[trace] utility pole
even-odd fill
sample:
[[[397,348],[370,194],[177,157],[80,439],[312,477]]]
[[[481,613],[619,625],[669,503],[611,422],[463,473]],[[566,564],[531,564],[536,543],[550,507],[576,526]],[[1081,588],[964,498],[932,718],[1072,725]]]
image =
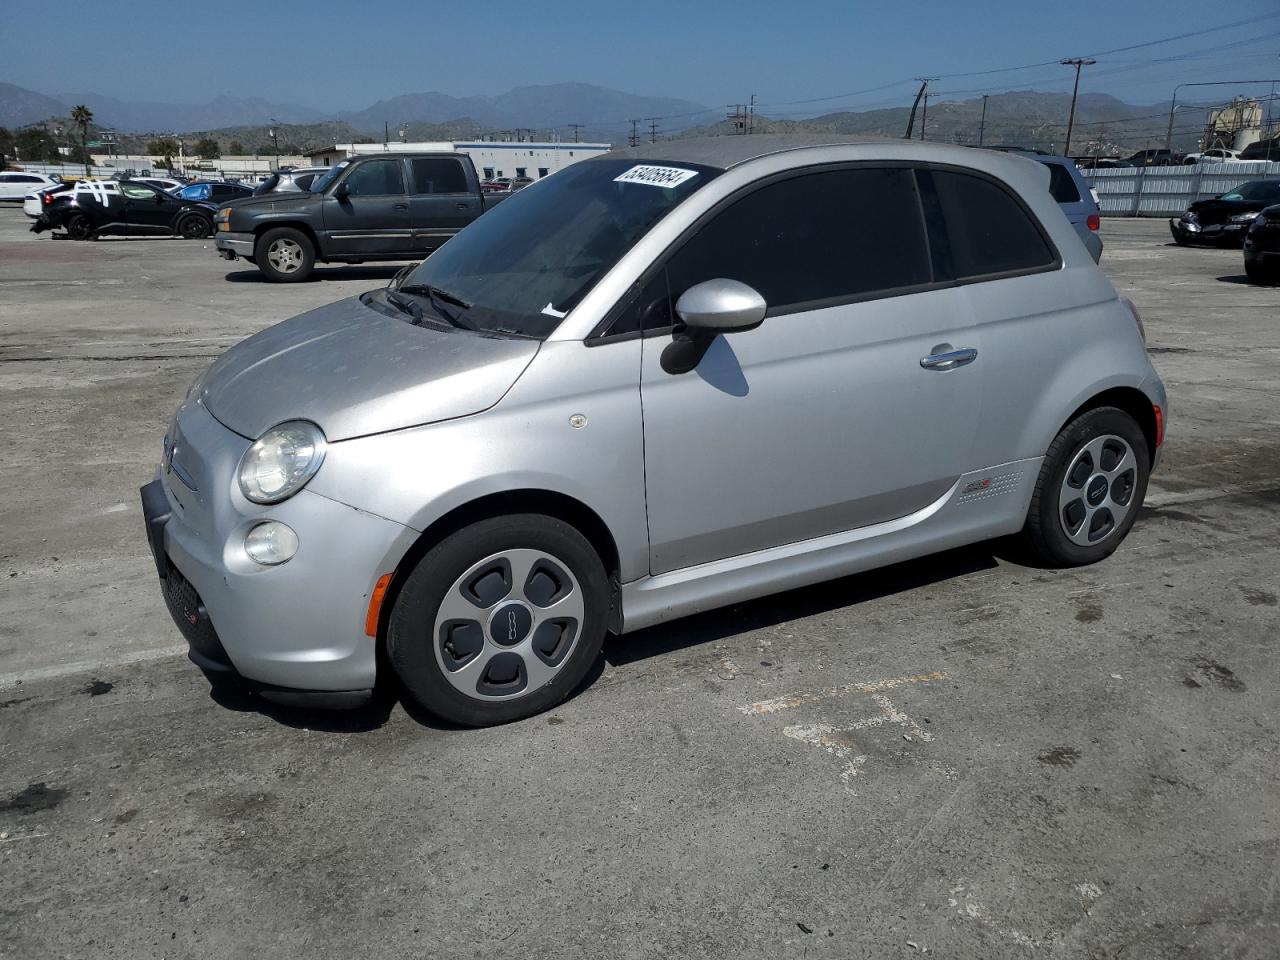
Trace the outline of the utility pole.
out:
[[[753,93],[750,96],[748,116],[748,133],[754,133],[754,109],[757,99],[757,95]]]
[[[566,125],[573,130],[573,139],[575,143],[579,141],[579,132],[583,125],[575,123],[571,123]]]
[[[269,136],[272,138],[276,161],[276,167],[278,170],[279,166],[278,122],[275,118],[271,118],[272,127],[269,130]]]
[[[985,124],[989,95],[984,94],[982,98],[982,111],[980,123],[978,146],[980,147],[984,144]]]
[[[926,86],[923,96],[920,138],[921,142],[925,140],[927,123],[927,110],[929,94]]]
[[[631,124],[631,133],[629,139],[629,146],[634,147],[638,145],[639,141],[637,126],[640,120],[634,119],[629,121]]]
[[[1089,58],[1068,58],[1060,61],[1061,65],[1075,66],[1075,77],[1064,150],[1064,157],[1070,155],[1070,151],[1078,91],[1080,73],[1082,66],[1095,64],[1096,60]]]
[[[647,121],[649,125],[650,138],[649,143],[656,143],[657,127],[657,122],[658,118],[648,118]]]
[[[913,134],[914,126],[917,110],[921,101],[926,95],[927,88],[929,83],[936,78],[918,77],[917,80],[921,81],[921,87],[917,94],[912,106],[904,139],[911,139]]]

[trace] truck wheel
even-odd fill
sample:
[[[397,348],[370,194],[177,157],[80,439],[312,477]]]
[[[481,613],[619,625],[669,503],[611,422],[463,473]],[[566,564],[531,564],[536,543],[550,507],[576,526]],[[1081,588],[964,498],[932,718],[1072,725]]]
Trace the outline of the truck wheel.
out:
[[[273,282],[298,282],[306,279],[314,268],[315,250],[309,238],[299,230],[287,226],[266,231],[259,239],[255,247],[254,260],[266,278]]]

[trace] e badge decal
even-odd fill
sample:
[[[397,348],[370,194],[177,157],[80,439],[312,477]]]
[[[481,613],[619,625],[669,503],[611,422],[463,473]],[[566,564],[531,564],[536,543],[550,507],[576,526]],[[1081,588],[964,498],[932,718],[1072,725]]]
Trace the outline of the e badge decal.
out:
[[[648,165],[636,165],[615,178],[613,182],[628,183],[635,183],[668,188],[673,188],[697,176],[696,171],[686,169]]]

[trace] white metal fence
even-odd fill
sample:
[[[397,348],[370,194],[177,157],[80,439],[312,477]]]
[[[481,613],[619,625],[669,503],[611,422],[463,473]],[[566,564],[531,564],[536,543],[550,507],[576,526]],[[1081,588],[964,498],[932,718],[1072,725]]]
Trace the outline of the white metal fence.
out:
[[[1280,162],[1255,162],[1124,168],[1107,168],[1081,171],[1097,192],[1102,214],[1111,216],[1166,217],[1181,213],[1193,201],[1219,196],[1246,181],[1280,177]]]

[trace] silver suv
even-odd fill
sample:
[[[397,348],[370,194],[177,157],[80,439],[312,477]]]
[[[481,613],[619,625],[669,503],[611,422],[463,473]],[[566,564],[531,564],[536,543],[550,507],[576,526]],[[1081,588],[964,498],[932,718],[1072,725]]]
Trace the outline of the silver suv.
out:
[[[684,615],[1019,531],[1048,564],[1091,564],[1114,551],[1135,521],[1163,438],[1166,391],[1148,359],[1137,315],[1095,265],[1047,189],[1049,170],[1023,157],[906,141],[839,143],[756,136],[653,144],[579,163],[522,191],[472,224],[397,284],[300,315],[235,345],[192,385],[167,434],[159,476],[142,490],[148,534],[169,608],[196,661],[214,680],[241,679],[273,698],[341,704],[367,697],[382,663],[421,706],[455,723],[479,725],[515,720],[560,703],[586,676],[608,632],[623,634]]]

